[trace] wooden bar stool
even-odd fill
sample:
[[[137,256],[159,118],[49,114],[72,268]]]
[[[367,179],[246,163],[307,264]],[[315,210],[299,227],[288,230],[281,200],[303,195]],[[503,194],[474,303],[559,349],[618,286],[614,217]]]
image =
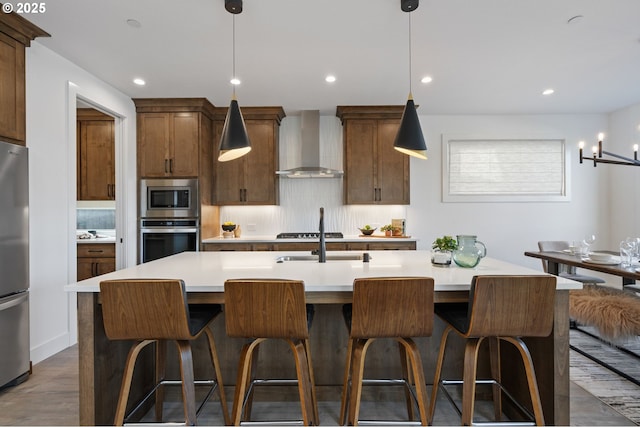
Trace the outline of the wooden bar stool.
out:
[[[187,304],[184,281],[180,280],[148,279],[131,280],[109,280],[100,282],[103,318],[106,335],[111,340],[135,340],[128,355],[115,417],[115,425],[123,425],[136,360],[141,350],[149,344],[156,343],[156,385],[132,412],[136,410],[155,393],[155,409],[156,421],[162,421],[164,386],[168,384],[181,384],[185,419],[186,425],[196,425],[197,415],[217,387],[225,423],[229,425],[229,417],[220,368],[213,335],[209,325],[222,312],[220,304]],[[206,335],[216,378],[211,380],[194,380],[191,342],[201,336],[203,332]],[[170,340],[175,341],[180,357],[181,381],[165,380],[166,343]],[[209,392],[196,412],[195,385],[206,385],[210,387]]]
[[[343,311],[349,332],[349,337],[341,403],[340,422],[344,425],[348,409],[348,425],[355,425],[359,423],[386,423],[382,421],[359,421],[359,415],[363,385],[401,384],[405,386],[405,394],[409,418],[413,421],[414,415],[412,396],[417,403],[421,425],[427,425],[427,395],[421,356],[418,348],[412,338],[431,336],[433,327],[434,287],[434,279],[425,277],[382,277],[378,278],[362,278],[354,280],[353,295],[353,302],[344,306]],[[377,338],[392,338],[398,342],[403,375],[402,379],[363,379],[367,349]],[[415,395],[411,386],[412,378],[415,385]]]
[[[502,391],[515,404],[516,408],[535,421],[535,425],[544,425],[544,419],[534,367],[527,347],[520,337],[545,337],[550,335],[553,326],[556,280],[555,276],[474,276],[471,285],[468,304],[448,303],[435,304],[435,313],[444,320],[447,324],[442,336],[431,397],[429,416],[429,425],[433,420],[437,391],[441,387],[453,404],[453,400],[443,386],[451,384],[462,385],[462,412],[454,405],[461,416],[462,425],[483,424],[473,421],[476,383],[492,384],[493,390],[494,412],[496,420],[487,424],[499,424],[502,414]],[[517,348],[524,364],[533,413],[517,402],[501,384],[499,341],[509,342]],[[440,380],[448,334],[453,331],[466,340],[464,364],[463,380]],[[476,379],[479,348],[485,337],[489,342],[492,379],[488,380],[480,380]],[[513,421],[505,423],[513,425]]]
[[[231,337],[250,338],[250,342],[243,346],[240,357],[232,414],[233,425],[240,425],[241,421],[249,421],[254,387],[256,385],[279,385],[297,383],[304,425],[319,425],[319,420],[309,341],[309,323],[312,312],[306,303],[304,285],[303,281],[271,279],[235,279],[225,281],[225,317],[227,334]],[[253,378],[257,362],[259,345],[269,339],[282,339],[290,346],[295,361],[297,380],[261,379]],[[276,421],[278,426],[292,421]]]

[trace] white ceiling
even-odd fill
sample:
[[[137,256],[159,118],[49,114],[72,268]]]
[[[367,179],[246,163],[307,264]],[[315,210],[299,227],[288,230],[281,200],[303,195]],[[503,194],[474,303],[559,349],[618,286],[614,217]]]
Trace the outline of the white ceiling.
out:
[[[337,105],[405,104],[409,88],[409,14],[412,28],[412,92],[421,114],[487,114],[604,113],[640,102],[640,0],[422,0],[418,9],[410,14],[400,11],[400,0],[244,0],[244,12],[236,16],[236,70],[243,83],[236,89],[240,106],[281,105],[290,116],[302,109],[319,109],[325,114],[333,114]],[[22,15],[53,36],[36,40],[132,97],[207,97],[215,106],[227,106],[232,93],[232,16],[224,8],[224,0],[58,0],[46,2],[46,13]],[[141,88],[132,83],[133,77],[144,77],[148,84]],[[325,83],[324,76],[330,73],[338,78],[334,84]],[[434,81],[427,85],[420,83],[421,76],[429,74]],[[140,29],[126,24],[129,18],[141,22]],[[542,90],[554,87],[555,94],[543,97]],[[568,23],[576,14],[584,17]]]

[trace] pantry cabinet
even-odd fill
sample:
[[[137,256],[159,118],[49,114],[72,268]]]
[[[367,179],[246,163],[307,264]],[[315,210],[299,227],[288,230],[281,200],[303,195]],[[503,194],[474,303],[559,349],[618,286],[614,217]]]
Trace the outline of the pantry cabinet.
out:
[[[279,192],[276,173],[278,166],[279,127],[282,119],[286,116],[282,107],[240,107],[243,116],[252,148],[249,153],[237,159],[225,162],[214,162],[214,199],[216,205],[277,205]],[[216,108],[215,132],[216,154],[225,120],[227,108]]]
[[[408,156],[399,152],[393,148],[404,106],[338,106],[336,115],[341,119],[343,127],[344,165],[345,174],[343,180],[345,204],[410,204],[410,162]]]
[[[25,48],[29,46],[31,41],[37,37],[49,37],[49,34],[22,17],[14,13],[0,13],[0,140],[21,145],[26,145],[26,118],[25,71]]]
[[[137,113],[137,162],[139,178],[199,178],[200,203],[209,204],[212,192],[211,188],[213,160],[213,125],[214,107],[204,98],[148,98],[146,99],[134,99]]]
[[[115,121],[113,117],[90,108],[78,108],[77,113],[77,200],[115,200]]]

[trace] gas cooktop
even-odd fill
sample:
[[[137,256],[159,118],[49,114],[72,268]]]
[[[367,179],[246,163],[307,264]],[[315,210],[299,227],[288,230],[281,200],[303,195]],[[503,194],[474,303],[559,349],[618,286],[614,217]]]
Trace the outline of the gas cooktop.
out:
[[[317,232],[287,232],[285,233],[281,233],[276,236],[277,239],[319,239],[321,233]],[[340,232],[324,232],[325,238],[344,238],[343,234]]]

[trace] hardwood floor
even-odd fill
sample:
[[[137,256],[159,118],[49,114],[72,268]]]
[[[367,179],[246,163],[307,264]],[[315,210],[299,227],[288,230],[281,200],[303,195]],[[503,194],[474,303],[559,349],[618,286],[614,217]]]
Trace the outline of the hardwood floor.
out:
[[[0,391],[0,425],[30,425],[34,426],[53,425],[65,426],[78,425],[78,363],[77,346],[73,346],[34,366],[32,376],[23,384]],[[571,425],[636,425],[572,381],[571,386]],[[270,416],[295,418],[299,413],[298,403],[267,404],[255,402],[253,414],[256,419],[265,419]],[[361,412],[363,418],[375,418],[379,416],[404,416],[404,407],[402,403],[391,402],[381,403],[364,402]],[[337,425],[339,409],[339,390],[335,390],[335,400],[323,400],[322,396],[332,395],[329,390],[320,397],[319,408],[322,425]],[[433,425],[452,425],[459,424],[459,417],[440,392]],[[208,404],[199,419],[200,424],[213,425],[221,425],[218,402]],[[168,405],[167,411],[178,421],[181,415],[181,405]],[[231,388],[227,393],[233,393]]]

